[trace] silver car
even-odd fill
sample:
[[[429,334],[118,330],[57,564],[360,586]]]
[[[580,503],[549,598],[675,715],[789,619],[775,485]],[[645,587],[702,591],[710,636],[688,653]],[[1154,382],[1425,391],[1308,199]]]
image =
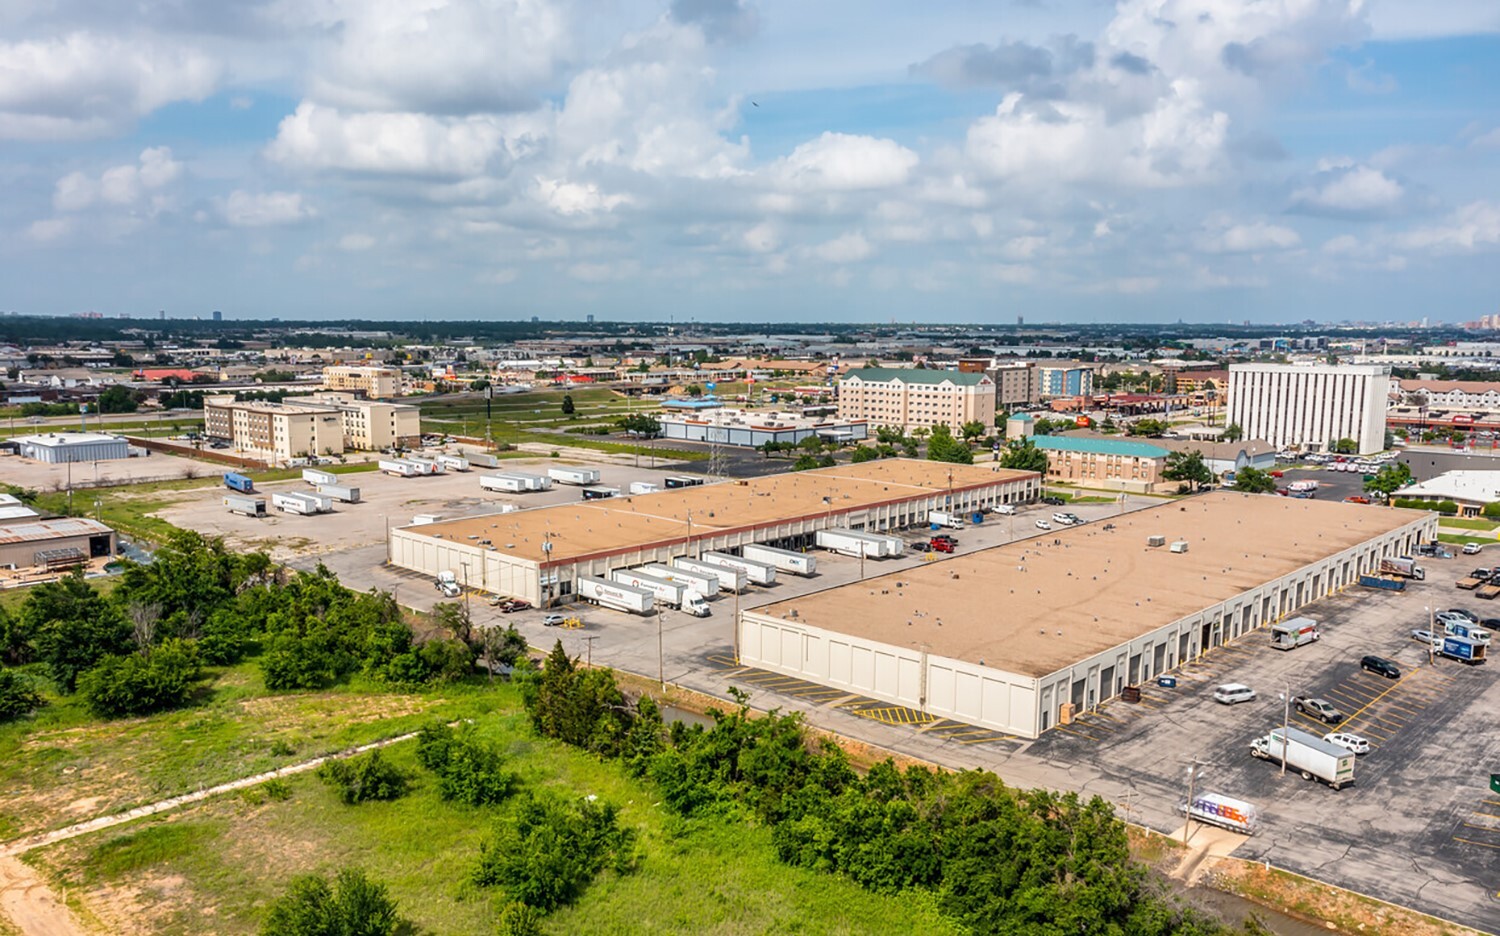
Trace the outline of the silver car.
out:
[[[1323,740],[1344,748],[1357,755],[1364,755],[1370,751],[1370,744],[1365,738],[1348,732],[1333,732],[1324,736]]]

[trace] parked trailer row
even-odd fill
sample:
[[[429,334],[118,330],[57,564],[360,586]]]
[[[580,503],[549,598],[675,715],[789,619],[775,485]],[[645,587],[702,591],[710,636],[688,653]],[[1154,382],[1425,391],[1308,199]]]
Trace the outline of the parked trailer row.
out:
[[[433,476],[443,474],[445,470],[442,464],[435,460],[413,456],[404,460],[415,466],[418,475],[427,476]]]
[[[398,477],[415,477],[422,473],[420,467],[411,461],[403,459],[383,459],[378,461],[378,467],[380,471]]]
[[[548,469],[548,476],[554,481],[559,483],[577,486],[585,486],[597,484],[602,478],[599,470],[590,468],[570,467],[553,467]]]
[[[361,498],[360,488],[343,484],[320,484],[317,489],[319,494],[329,497],[336,501],[347,503],[358,503]]]
[[[550,489],[551,484],[550,480],[539,476],[517,473],[483,474],[478,481],[482,490],[510,493],[524,493]]]
[[[300,515],[314,515],[332,511],[332,499],[318,494],[298,492],[277,492],[272,495],[271,501],[274,508],[280,511]]]
[[[738,556],[717,552],[705,552],[701,561],[739,571],[744,577],[748,584],[767,586],[776,585],[777,569],[767,564]]]
[[[640,571],[684,586],[705,598],[710,598],[718,594],[719,588],[719,581],[716,574],[699,572],[676,565],[667,565],[659,563],[653,563],[641,567]]]
[[[711,612],[701,593],[684,584],[641,571],[621,569],[612,571],[611,578],[615,583],[650,592],[658,603],[677,608],[687,613],[701,617],[708,616]]]
[[[673,559],[673,568],[714,577],[717,584],[713,591],[726,591],[740,593],[744,591],[748,583],[746,572],[742,569],[714,563],[710,561],[684,558]],[[706,590],[705,594],[712,594]]]
[[[777,570],[807,577],[815,575],[817,567],[816,556],[761,544],[747,544],[741,548],[741,555],[746,559],[770,566]]]
[[[655,595],[652,591],[608,580],[581,575],[575,582],[576,593],[583,599],[605,608],[638,614],[649,614],[655,607]]]
[[[460,456],[448,454],[438,454],[435,459],[436,463],[444,469],[453,471],[466,472],[470,470],[470,463],[468,459]]]
[[[229,495],[224,498],[223,503],[229,512],[257,518],[266,517],[266,501],[262,498],[240,495]]]
[[[844,529],[818,530],[815,535],[815,544],[819,547],[844,555],[858,557],[862,555],[867,558],[883,558],[900,556],[904,551],[905,544],[900,538],[884,535]]]
[[[315,486],[329,485],[333,485],[337,484],[339,479],[337,475],[331,472],[324,471],[317,469],[307,468],[302,470],[302,479],[307,482]]]

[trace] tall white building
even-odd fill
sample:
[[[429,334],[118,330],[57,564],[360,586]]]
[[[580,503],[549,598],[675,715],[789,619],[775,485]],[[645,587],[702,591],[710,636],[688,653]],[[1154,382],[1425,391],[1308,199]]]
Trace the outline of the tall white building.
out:
[[[1379,452],[1384,446],[1385,416],[1391,377],[1388,365],[1318,365],[1234,364],[1229,367],[1230,384],[1228,421],[1240,425],[1246,439],[1264,438],[1279,447],[1294,446],[1324,451],[1334,442],[1347,437],[1356,441],[1359,452]]]

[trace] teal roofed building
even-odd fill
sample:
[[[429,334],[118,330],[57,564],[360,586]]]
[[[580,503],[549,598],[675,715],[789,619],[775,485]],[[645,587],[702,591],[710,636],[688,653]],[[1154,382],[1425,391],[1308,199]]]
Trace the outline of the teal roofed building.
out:
[[[1175,490],[1178,482],[1165,480],[1162,476],[1170,450],[1146,440],[1122,438],[1099,438],[1043,435],[1032,437],[1036,447],[1048,454],[1047,481],[1062,482],[1088,487],[1142,493]]]

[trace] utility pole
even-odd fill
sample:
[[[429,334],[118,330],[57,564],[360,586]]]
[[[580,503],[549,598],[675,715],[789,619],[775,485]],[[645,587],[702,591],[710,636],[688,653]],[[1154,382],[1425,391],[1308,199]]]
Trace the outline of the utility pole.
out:
[[[662,613],[660,608],[654,608],[654,612],[657,620],[658,644],[659,680],[661,691],[665,693],[664,661],[662,619]]]
[[[1183,844],[1187,844],[1192,816],[1191,812],[1193,800],[1194,787],[1198,770],[1202,766],[1207,765],[1196,759],[1190,762],[1188,773],[1188,793],[1184,817]]]
[[[736,665],[740,665],[740,589],[736,588],[734,592],[733,642],[734,660]]]
[[[591,659],[592,643],[598,639],[598,635],[587,635],[583,637],[586,643],[586,665],[592,668]]]
[[[1287,759],[1289,744],[1289,721],[1290,699],[1290,686],[1288,680],[1284,685],[1285,690],[1283,694],[1284,708],[1282,765],[1280,775],[1285,777],[1287,766]]]

